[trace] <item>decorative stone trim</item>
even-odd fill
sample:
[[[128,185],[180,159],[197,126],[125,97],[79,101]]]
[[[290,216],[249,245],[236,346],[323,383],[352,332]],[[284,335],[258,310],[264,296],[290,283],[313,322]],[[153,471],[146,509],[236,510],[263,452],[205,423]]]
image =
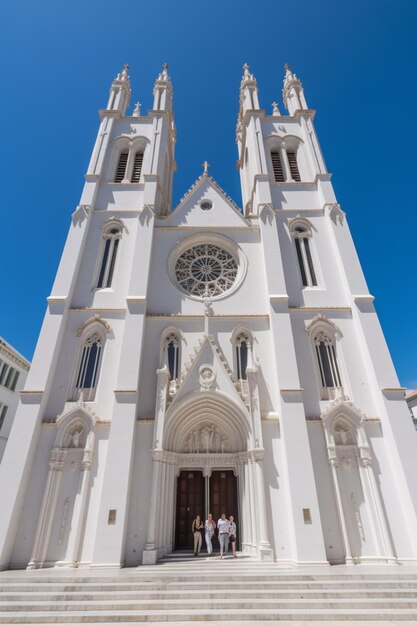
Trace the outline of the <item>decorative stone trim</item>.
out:
[[[0,339],[0,353],[12,362],[22,369],[28,371],[30,368],[30,362],[24,359],[23,357],[13,350],[10,349],[7,344]]]
[[[84,331],[90,324],[98,323],[105,327],[106,332],[108,335],[112,332],[112,328],[111,327],[108,323],[107,321],[100,317],[98,313],[88,319],[83,323],[80,326],[77,332],[77,337],[81,337]]]
[[[236,453],[181,453],[158,449],[151,450],[152,460],[175,466],[179,468],[188,468],[195,467],[202,468],[206,470],[212,467],[236,467],[240,464],[250,462],[262,461],[264,456],[264,450],[260,448]]]

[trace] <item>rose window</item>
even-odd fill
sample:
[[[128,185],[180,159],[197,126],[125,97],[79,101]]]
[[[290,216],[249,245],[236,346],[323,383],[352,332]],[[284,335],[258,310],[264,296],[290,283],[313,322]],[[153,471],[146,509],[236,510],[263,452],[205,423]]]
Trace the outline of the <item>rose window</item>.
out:
[[[238,270],[238,265],[234,256],[229,252],[213,244],[200,244],[188,249],[180,255],[175,264],[175,276],[181,288],[192,295],[203,297],[212,297],[220,295],[230,289],[235,282]]]

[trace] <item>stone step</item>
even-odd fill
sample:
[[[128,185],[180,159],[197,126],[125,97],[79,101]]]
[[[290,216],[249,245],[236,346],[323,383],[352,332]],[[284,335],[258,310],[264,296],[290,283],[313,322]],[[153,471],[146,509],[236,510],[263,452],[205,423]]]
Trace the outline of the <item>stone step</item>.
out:
[[[155,566],[118,570],[61,569],[11,572],[0,572],[0,624],[70,624],[74,625],[115,623],[127,625],[136,622],[151,622],[155,625],[171,622],[176,626],[208,623],[226,626],[227,622],[242,623],[246,626],[277,623],[298,626],[305,624],[360,624],[417,624],[417,567],[329,567],[290,569],[284,570],[275,564],[266,564],[241,558],[230,562],[208,559],[177,563],[170,561]]]
[[[25,591],[29,592],[47,589],[58,591],[82,591],[86,589],[91,592],[96,591],[106,591],[116,589],[120,591],[134,591],[145,587],[149,590],[158,590],[169,585],[171,589],[210,589],[215,590],[224,588],[224,583],[219,581],[219,574],[210,580],[205,577],[184,577],[178,576],[138,577],[130,582],[119,578],[81,580],[77,578],[61,580],[54,579],[46,580],[41,577],[27,581],[21,578],[16,580],[9,580],[0,576],[0,590],[6,590],[10,593],[17,591]],[[319,578],[315,579],[309,578],[304,580],[276,579],[269,577],[265,580],[261,577],[244,577],[236,574],[226,578],[233,580],[235,585],[258,588],[273,589],[309,589],[330,588],[338,589],[387,588],[417,588],[417,578],[411,577],[400,578],[396,577],[376,578],[372,577],[348,579]]]
[[[56,624],[69,623],[74,624],[97,623],[119,623],[164,622],[187,622],[187,626],[192,622],[199,624],[206,622],[219,621],[224,626],[224,622],[253,622],[259,625],[259,620],[281,622],[285,620],[290,621],[293,625],[302,621],[324,623],[335,620],[335,608],[322,608],[314,609],[307,607],[302,609],[294,608],[276,610],[263,608],[245,609],[245,613],[231,609],[223,609],[219,610],[207,609],[172,610],[168,613],[160,610],[142,611],[65,611],[58,619],[56,613],[51,612],[17,612],[12,615],[0,613],[0,624]],[[396,609],[395,615],[390,611],[382,609],[351,608],[338,611],[336,621],[370,622],[374,624],[378,620],[393,624],[407,620],[415,624],[417,617],[417,612],[409,609]]]
[[[326,598],[314,598],[296,599],[286,598],[281,600],[273,598],[266,599],[262,598],[249,599],[245,598],[234,599],[221,597],[216,597],[209,599],[199,597],[191,599],[167,599],[163,598],[156,600],[134,600],[130,599],[125,601],[105,600],[88,602],[72,601],[56,601],[52,603],[38,602],[16,602],[12,604],[0,603],[0,613],[41,611],[45,612],[54,611],[56,614],[67,610],[80,612],[103,611],[152,611],[157,604],[159,610],[169,611],[178,610],[195,610],[199,611],[227,609],[233,609],[240,613],[257,608],[278,610],[285,609],[303,609],[307,606],[311,609],[331,608],[335,610],[347,609],[369,609],[373,607],[377,610],[386,609],[412,609],[417,617],[417,598],[396,598],[389,600],[381,597],[373,600],[366,598],[361,599],[353,598],[342,599]]]
[[[367,598],[371,599],[380,598],[417,598],[417,592],[416,588],[403,589],[395,588],[365,589],[361,587],[356,589],[306,589],[293,590],[272,588],[268,590],[262,588],[258,590],[248,589],[227,589],[206,591],[203,596],[207,599],[217,599],[221,590],[223,597],[231,599],[248,598],[273,598],[277,599],[282,598],[294,599],[311,598]],[[5,602],[21,602],[23,599],[28,602],[84,601],[99,601],[103,598],[108,599],[109,591],[97,591],[93,593],[87,593],[83,590],[71,592],[65,591],[57,591],[46,594],[34,591],[30,592],[22,591],[11,594],[0,591],[0,606],[4,606]],[[127,601],[144,598],[149,598],[153,600],[166,599],[181,599],[188,600],[202,597],[201,590],[197,589],[182,590],[184,589],[173,590],[170,585],[168,590],[161,589],[155,590],[139,589],[132,591],[117,592],[113,591],[111,597],[113,601]]]

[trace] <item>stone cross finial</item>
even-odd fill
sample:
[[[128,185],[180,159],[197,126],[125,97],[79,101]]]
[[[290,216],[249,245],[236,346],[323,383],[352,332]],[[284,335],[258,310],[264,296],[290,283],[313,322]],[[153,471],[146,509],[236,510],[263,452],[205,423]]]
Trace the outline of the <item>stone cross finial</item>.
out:
[[[280,113],[277,102],[274,101],[272,104],[272,109],[273,107],[272,114],[273,115],[275,115],[279,116],[280,114]]]
[[[205,160],[202,164],[203,170],[204,173],[208,173],[208,168],[210,167],[210,163],[209,163],[206,161]]]

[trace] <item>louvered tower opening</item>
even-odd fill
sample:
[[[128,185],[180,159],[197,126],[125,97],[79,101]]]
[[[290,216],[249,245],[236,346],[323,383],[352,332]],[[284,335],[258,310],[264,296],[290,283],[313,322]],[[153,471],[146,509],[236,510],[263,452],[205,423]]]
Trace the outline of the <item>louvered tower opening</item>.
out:
[[[134,183],[138,183],[140,180],[141,171],[142,167],[143,159],[143,153],[139,152],[138,151],[135,155],[134,163],[131,182]]]
[[[297,182],[300,182],[301,180],[296,157],[296,153],[292,151],[287,151],[287,153],[290,169],[292,179]]]
[[[273,167],[274,175],[275,182],[283,182],[285,181],[280,157],[279,152],[273,151],[271,153],[271,158]]]
[[[126,168],[128,156],[128,151],[124,151],[120,154],[118,163],[114,182],[118,183],[122,182],[122,181],[125,177]]]

